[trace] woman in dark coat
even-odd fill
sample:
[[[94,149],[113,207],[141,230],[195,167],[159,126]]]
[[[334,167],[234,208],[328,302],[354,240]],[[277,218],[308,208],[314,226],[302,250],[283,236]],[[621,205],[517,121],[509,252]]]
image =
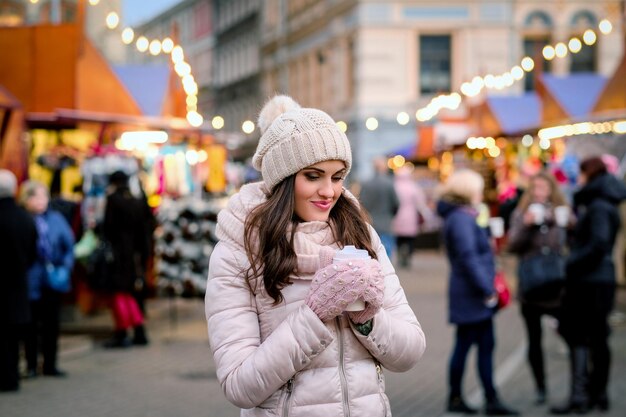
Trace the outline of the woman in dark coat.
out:
[[[148,343],[145,332],[143,315],[133,295],[135,287],[137,281],[142,279],[145,269],[149,248],[149,239],[143,205],[140,200],[136,198],[131,194],[128,184],[128,176],[124,172],[116,171],[109,178],[112,191],[107,198],[105,214],[102,230],[104,237],[111,245],[114,256],[114,260],[111,270],[110,282],[108,286],[112,293],[111,306],[115,323],[115,333],[113,339],[106,344],[107,347],[128,347],[131,343],[143,345]],[[132,342],[128,339],[127,330],[134,327],[134,337]]]
[[[478,369],[485,396],[485,414],[490,415],[517,415],[516,411],[511,410],[500,402],[493,381],[493,354],[495,346],[495,338],[492,318],[495,312],[497,297],[494,287],[495,271],[494,258],[486,230],[480,227],[476,221],[479,212],[475,208],[482,200],[484,183],[482,177],[474,171],[462,170],[453,173],[443,187],[437,209],[439,215],[444,218],[443,235],[450,265],[449,300],[449,321],[457,326],[455,346],[450,362],[449,374],[450,394],[448,405],[448,412],[476,413],[463,401],[461,384],[468,352],[472,345],[478,345]]]
[[[608,343],[610,331],[608,317],[614,305],[616,283],[615,276],[615,268],[612,257],[616,235],[620,227],[618,206],[622,200],[626,199],[626,187],[613,176],[608,173],[605,165],[600,157],[592,157],[581,162],[580,182],[582,187],[574,196],[574,207],[579,219],[574,231],[571,252],[566,264],[566,291],[564,301],[564,313],[561,325],[561,331],[568,344],[572,369],[571,394],[569,400],[562,406],[550,409],[555,414],[583,413],[595,406],[602,410],[606,410],[610,407],[607,391],[611,355]]]
[[[522,196],[518,205],[511,215],[511,225],[508,235],[508,247],[509,251],[518,255],[520,263],[524,262],[544,251],[548,250],[555,254],[559,254],[564,244],[566,230],[555,222],[554,208],[567,205],[566,201],[553,176],[547,172],[542,172],[532,177],[526,191]],[[528,342],[528,359],[535,381],[537,393],[537,404],[545,404],[547,395],[542,344],[542,330],[541,319],[545,314],[559,319],[560,304],[562,293],[562,280],[535,290],[530,294],[523,294],[519,291],[521,311],[526,326]],[[532,205],[538,205],[543,208],[545,215],[540,218],[528,208]],[[521,280],[523,276],[517,276]]]

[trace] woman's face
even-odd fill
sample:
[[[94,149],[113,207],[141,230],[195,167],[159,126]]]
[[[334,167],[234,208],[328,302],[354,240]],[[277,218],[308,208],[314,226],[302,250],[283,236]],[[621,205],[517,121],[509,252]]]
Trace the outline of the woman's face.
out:
[[[538,177],[533,180],[533,187],[531,196],[534,203],[540,203],[545,204],[548,200],[550,196],[551,190],[550,183],[544,179]]]
[[[49,200],[47,193],[42,187],[37,187],[34,192],[26,201],[26,209],[30,212],[34,214],[41,214],[46,211],[48,206]]]
[[[337,160],[331,160],[318,163],[303,169],[298,172],[295,179],[295,214],[303,221],[327,221],[329,217],[330,212],[341,194],[346,171],[345,162]]]

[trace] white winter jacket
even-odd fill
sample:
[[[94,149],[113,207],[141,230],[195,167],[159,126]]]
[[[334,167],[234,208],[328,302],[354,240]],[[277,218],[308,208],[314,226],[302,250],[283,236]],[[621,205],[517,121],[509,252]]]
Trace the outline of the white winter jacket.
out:
[[[396,372],[407,371],[415,365],[425,350],[425,337],[420,325],[408,304],[398,279],[377,234],[371,227],[372,240],[385,276],[384,307],[374,316],[372,332],[366,337],[353,328],[346,314],[324,324],[304,302],[313,276],[319,265],[319,248],[325,245],[335,247],[329,225],[324,222],[308,222],[297,225],[294,244],[298,258],[297,274],[291,276],[291,284],[282,289],[283,301],[275,306],[260,280],[250,286],[242,276],[249,265],[243,246],[244,221],[249,211],[266,199],[262,182],[243,186],[239,193],[231,198],[226,209],[221,211],[218,218],[218,236],[220,240],[211,255],[205,305],[209,338],[217,369],[217,377],[228,400],[242,408],[241,416],[339,417],[391,416],[391,411],[385,391],[383,367]]]

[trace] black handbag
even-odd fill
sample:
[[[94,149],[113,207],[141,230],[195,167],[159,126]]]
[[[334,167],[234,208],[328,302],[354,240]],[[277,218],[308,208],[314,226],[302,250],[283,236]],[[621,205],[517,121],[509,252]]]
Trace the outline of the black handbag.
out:
[[[566,274],[565,269],[565,255],[551,249],[547,246],[543,246],[539,252],[524,258],[520,259],[518,266],[519,289],[522,300],[524,301],[540,303],[558,303],[562,295],[564,287]]]

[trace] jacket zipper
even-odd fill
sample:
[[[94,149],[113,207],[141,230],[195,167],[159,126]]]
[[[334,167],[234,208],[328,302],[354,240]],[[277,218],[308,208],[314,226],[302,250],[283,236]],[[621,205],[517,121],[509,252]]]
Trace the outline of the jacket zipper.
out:
[[[283,403],[283,417],[288,417],[289,413],[289,405],[293,387],[294,379],[295,378],[291,378],[287,383],[285,399]]]
[[[384,412],[384,416],[386,417],[388,416],[388,412],[386,403],[383,394],[382,388],[383,384],[383,380],[382,369],[380,365],[381,364],[376,363],[376,368],[377,376],[378,380],[379,394]]]
[[[347,381],[345,373],[344,356],[344,347],[343,334],[341,326],[341,316],[336,317],[336,322],[338,330],[339,340],[339,364],[340,378],[342,393],[342,402],[344,414],[345,417],[350,417],[349,403],[347,385]]]

